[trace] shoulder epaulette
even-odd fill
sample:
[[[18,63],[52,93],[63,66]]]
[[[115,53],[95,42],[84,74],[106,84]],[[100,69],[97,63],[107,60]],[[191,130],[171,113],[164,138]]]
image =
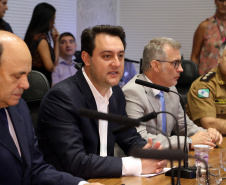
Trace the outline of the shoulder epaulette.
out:
[[[217,72],[210,71],[209,72],[205,74],[201,77],[200,81],[203,81],[208,82],[216,73]]]

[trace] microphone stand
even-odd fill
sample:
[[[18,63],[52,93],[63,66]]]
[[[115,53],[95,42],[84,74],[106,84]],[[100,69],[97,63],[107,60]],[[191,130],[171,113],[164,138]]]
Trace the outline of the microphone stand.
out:
[[[170,141],[168,137],[167,137],[165,132],[164,132],[160,129],[156,127],[151,125],[147,125],[146,123],[142,123],[140,122],[145,122],[151,119],[156,118],[158,114],[162,113],[166,113],[171,115],[174,119],[176,123],[177,134],[178,132],[179,134],[179,125],[177,120],[175,116],[171,113],[167,111],[162,111],[158,112],[153,112],[143,116],[137,119],[133,119],[135,120],[139,122],[139,125],[137,125],[137,123],[136,121],[136,125],[131,124],[123,125],[115,129],[115,130],[111,133],[116,134],[127,129],[131,128],[133,126],[137,126],[142,125],[145,126],[156,129],[157,130],[163,134],[167,139],[169,144],[169,149],[173,150],[172,149],[172,146]],[[179,163],[177,177],[177,184],[179,185],[180,183],[180,167],[181,169],[180,160]],[[172,170],[170,170],[171,181],[173,185],[174,185],[174,171]],[[177,136],[178,150],[180,150],[180,142],[178,134]],[[170,160],[171,165],[171,169],[173,169],[173,162],[174,161]],[[135,157],[137,157],[133,155],[133,154],[131,155]]]
[[[181,173],[181,178],[186,178],[191,179],[196,177],[196,169],[195,165],[194,167],[189,167],[188,164],[188,158],[184,158],[184,167],[180,169]],[[185,109],[185,104],[183,99],[180,94],[174,91],[170,90],[168,91],[176,94],[180,97],[180,98],[182,102],[182,107],[184,111],[184,119],[185,131],[184,148],[184,153],[187,154],[188,154],[187,143],[187,125]],[[172,170],[177,173],[174,173],[174,177],[178,172],[179,170],[177,168],[173,168]],[[169,176],[172,174],[168,172],[164,175]],[[181,164],[181,161],[178,161],[180,167]],[[179,134],[178,132],[177,135]]]
[[[187,154],[188,154],[187,143],[187,124],[186,120],[185,105],[184,101],[180,94],[174,91],[170,90],[170,88],[166,87],[156,84],[145,81],[138,79],[136,79],[135,82],[136,83],[140,85],[142,85],[148,87],[157,89],[161,91],[168,92],[172,92],[178,95],[182,101],[183,105],[182,106],[184,110],[184,116],[185,134],[184,149],[184,153]],[[184,159],[184,166],[182,170],[181,168],[181,177],[184,178],[189,178],[189,179],[197,177],[196,176],[196,168],[194,167],[188,167],[188,159]],[[181,161],[178,161],[180,167],[172,169],[169,171],[173,170],[175,171],[174,175],[180,172]],[[168,176],[172,175],[170,174],[172,173],[168,171],[165,175]],[[179,132],[178,131],[177,135],[178,137]],[[179,184],[181,183],[179,182],[178,182]]]
[[[157,112],[153,112],[137,119],[134,119],[119,115],[102,113],[103,112],[99,112],[92,110],[84,109],[80,109],[79,112],[80,115],[95,119],[101,119],[111,121],[117,123],[122,124],[122,126],[113,130],[112,134],[116,134],[124,130],[128,129],[132,127],[141,125],[148,126],[154,128],[166,136],[166,134],[162,130],[150,125],[147,125],[143,123],[140,122],[145,121],[158,117],[157,116],[157,114],[162,113],[167,113],[173,116],[173,117],[177,123],[176,128],[179,133],[179,128],[178,123],[176,118],[172,113],[165,111]],[[170,155],[171,157],[169,158],[171,162],[171,169],[173,166],[173,160],[178,159],[178,156],[181,161],[182,152],[181,154],[179,138],[178,136],[178,149],[176,152],[172,150],[172,146],[170,141],[168,137],[166,137],[168,141],[170,150],[167,151],[168,152],[174,152],[174,156],[177,155],[177,158],[175,158],[175,156],[172,157],[172,154]],[[130,152],[132,151],[132,156],[137,157],[139,154],[139,150],[137,155],[137,147],[134,147]],[[153,157],[155,159],[167,159],[169,156],[165,157],[159,155],[161,154],[158,154]],[[144,151],[147,152],[151,152],[156,154],[156,150],[152,150],[152,151],[143,149],[142,152],[142,156],[144,156]],[[145,153],[145,158],[151,158],[150,155],[152,153]],[[171,177],[172,185],[174,185],[174,177],[172,173]],[[178,179],[180,179],[180,173],[178,173]],[[161,150],[159,150],[164,152],[165,152],[165,151]],[[170,172],[173,173],[173,171]],[[184,154],[183,157],[184,159]]]
[[[134,125],[136,126],[142,125],[145,126],[156,129],[157,130],[163,134],[167,139],[169,144],[169,149],[173,150],[172,149],[172,146],[170,141],[168,137],[167,137],[165,132],[164,132],[160,129],[154,126],[145,124],[140,122],[145,122],[149,120],[157,117],[157,114],[164,113],[170,114],[174,119],[176,123],[177,134],[178,132],[179,134],[179,126],[178,121],[175,116],[171,113],[167,111],[162,111],[158,112],[153,112],[143,116],[137,119],[133,119],[138,121],[141,123],[138,125]],[[111,133],[116,134],[124,130],[131,128],[133,125],[131,124],[127,125],[123,125],[115,129],[115,130]],[[177,170],[178,168],[177,179],[177,184],[179,185],[180,183],[180,175],[181,163],[182,162],[178,161],[179,163]],[[171,181],[173,185],[174,185],[174,179],[175,175],[174,170],[171,170],[167,173],[171,174],[168,176],[171,176]],[[178,134],[177,136],[178,150],[180,150],[180,142]],[[174,161],[170,160],[171,165],[171,169],[175,169],[173,167],[173,162]],[[136,157],[135,155],[134,157]]]
[[[165,132],[164,132],[160,129],[156,127],[149,125],[140,123],[142,124],[140,125],[146,125],[146,126],[154,128],[163,134],[167,139],[169,144],[169,147],[172,151],[172,146],[170,141],[168,137],[167,137]],[[179,132],[179,128],[177,119],[176,118],[172,113],[164,111],[159,111],[161,112],[157,112],[156,114],[165,113],[167,113],[171,115],[175,120],[177,124],[176,125],[177,132]],[[174,185],[175,181],[174,180],[174,171],[170,170],[171,181],[172,185]],[[177,137],[178,145],[178,149],[180,149],[180,144],[179,137]],[[172,170],[173,167],[173,160],[170,160],[170,164]],[[180,173],[178,173],[177,179],[180,179]],[[137,120],[143,120],[142,117]],[[177,168],[180,169],[180,168],[181,167]],[[147,121],[146,119],[145,121]]]

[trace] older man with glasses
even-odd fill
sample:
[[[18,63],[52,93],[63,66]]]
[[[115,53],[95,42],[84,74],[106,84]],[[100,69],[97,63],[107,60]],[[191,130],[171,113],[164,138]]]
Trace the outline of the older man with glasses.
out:
[[[143,59],[142,68],[143,74],[138,74],[122,88],[126,98],[126,110],[129,117],[134,118],[138,118],[155,111],[155,112],[166,111],[172,113],[176,118],[179,125],[179,133],[177,133],[175,119],[169,114],[164,113],[158,115],[156,119],[152,119],[146,122],[146,126],[140,126],[136,129],[145,139],[152,138],[154,143],[160,141],[164,148],[170,147],[166,138],[160,131],[155,128],[161,129],[170,139],[172,145],[175,149],[177,146],[177,136],[172,136],[172,131],[180,136],[180,145],[182,149],[184,145],[184,136],[185,132],[184,121],[184,112],[181,106],[179,98],[177,94],[171,92],[167,93],[154,89],[140,85],[135,83],[136,79],[137,79],[167,87],[170,87],[170,90],[177,91],[175,87],[183,69],[181,65],[181,59],[180,50],[181,46],[180,43],[170,38],[161,37],[163,38],[155,38],[146,45],[143,52]],[[187,143],[191,149],[196,144],[205,144],[214,147],[218,140],[220,145],[222,141],[222,136],[216,129],[210,128],[207,130],[197,126],[187,117]]]

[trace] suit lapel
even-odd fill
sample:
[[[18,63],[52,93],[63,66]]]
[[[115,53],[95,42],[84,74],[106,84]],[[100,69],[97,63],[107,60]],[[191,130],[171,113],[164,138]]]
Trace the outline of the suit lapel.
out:
[[[29,164],[30,157],[31,156],[26,154],[29,154],[29,148],[26,146],[29,146],[26,139],[26,134],[25,125],[24,121],[22,117],[17,111],[15,108],[16,107],[9,107],[8,110],[11,120],[13,124],[14,128],[17,138],[20,147],[21,155],[23,155],[20,157],[17,150],[17,154],[20,160],[22,156],[23,162],[26,164]],[[16,149],[16,146],[15,147]]]
[[[89,109],[98,111],[97,110],[97,108],[95,99],[89,86],[82,72],[82,70],[78,70],[80,71],[77,71],[76,75],[76,79],[78,83],[79,88],[81,89],[82,93],[85,97],[86,98],[84,98],[87,104],[88,108]],[[99,120],[95,119],[95,123],[98,129],[98,121]]]
[[[0,144],[4,146],[7,149],[17,158],[21,161],[21,159],[18,152],[14,142],[9,132],[9,131],[4,125],[0,124],[0,128],[1,132],[0,137]]]
[[[146,94],[147,94],[147,97],[150,105],[156,113],[157,111],[158,113],[159,109],[158,111],[157,106],[154,94],[151,88],[149,87],[147,87],[143,86],[144,89]],[[147,81],[144,75],[145,74],[142,74],[138,76],[138,79],[145,81]]]

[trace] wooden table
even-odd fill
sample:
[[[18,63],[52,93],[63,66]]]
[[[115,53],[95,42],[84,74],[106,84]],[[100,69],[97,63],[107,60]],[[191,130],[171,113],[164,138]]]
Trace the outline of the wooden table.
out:
[[[163,174],[153,177],[147,177],[149,178],[143,177],[131,177],[111,178],[107,178],[91,179],[87,181],[89,182],[99,182],[106,185],[150,185],[150,184],[154,185],[158,184],[159,185],[171,185],[171,177],[165,176],[165,174]],[[226,137],[224,137],[224,140],[221,146],[212,150],[210,150],[209,155],[209,164],[216,165],[220,165],[220,149],[222,148],[226,148]],[[195,185],[196,183],[196,179],[186,179],[182,178],[180,179],[181,185]],[[195,159],[189,159],[188,164],[190,165],[188,166],[193,166],[195,162]],[[222,177],[226,177],[226,172],[223,171],[223,169],[221,169],[221,173]],[[226,179],[224,179],[223,181],[222,179],[221,185],[226,185]],[[194,151],[192,151],[188,154],[194,156]],[[175,177],[175,183],[177,179]]]

